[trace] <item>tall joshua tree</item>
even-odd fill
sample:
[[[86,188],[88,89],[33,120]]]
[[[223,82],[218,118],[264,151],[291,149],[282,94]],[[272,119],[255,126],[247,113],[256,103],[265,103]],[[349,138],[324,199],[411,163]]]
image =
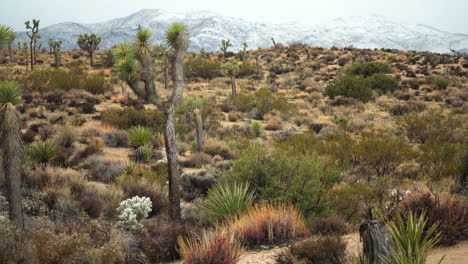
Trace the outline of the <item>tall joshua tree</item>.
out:
[[[183,67],[184,55],[188,47],[188,32],[185,26],[181,24],[173,24],[166,33],[166,38],[168,43],[174,50],[168,55],[171,65],[171,73],[173,84],[173,90],[171,96],[165,100],[159,95],[155,85],[156,73],[154,67],[155,59],[152,54],[152,48],[150,41],[152,34],[148,29],[140,29],[136,35],[134,45],[120,44],[113,50],[113,58],[120,78],[128,84],[138,97],[146,102],[155,105],[159,109],[164,112],[165,119],[164,124],[164,133],[169,175],[169,200],[170,202],[169,213],[171,220],[176,222],[180,221],[180,210],[179,167],[177,162],[176,135],[174,121],[177,106],[180,104],[185,84],[184,80]]]
[[[56,41],[50,40],[49,43],[50,47],[54,54],[55,63],[55,67],[57,68],[60,67],[61,53],[60,55],[61,49],[61,44],[64,42],[60,41]]]
[[[21,181],[22,159],[23,155],[22,151],[20,117],[14,105],[20,103],[20,90],[18,85],[14,82],[4,82],[0,84],[0,148],[3,152],[2,169],[5,176],[5,183],[6,191],[9,207],[9,215],[10,219],[18,228],[22,229],[24,226],[22,208]]]
[[[34,68],[35,60],[34,56],[35,54],[35,45],[38,38],[37,34],[39,31],[39,26],[40,20],[33,19],[32,22],[33,25],[31,27],[31,21],[25,21],[26,29],[31,31],[27,31],[27,34],[30,39],[30,50],[31,66],[31,70],[35,69]]]
[[[228,40],[221,40],[221,50],[223,53],[224,57],[228,56],[227,55],[227,52],[228,48],[232,46],[232,43]]]
[[[236,77],[239,72],[239,66],[236,60],[232,62],[227,64],[223,64],[221,67],[221,74],[228,76],[231,78],[232,94],[232,99],[236,98],[237,94],[236,81]]]
[[[78,44],[81,49],[85,51],[89,54],[90,62],[90,63],[91,68],[94,64],[94,51],[97,50],[100,43],[102,39],[101,37],[98,37],[94,34],[89,35],[87,34],[83,34],[85,35],[80,35],[78,39]]]

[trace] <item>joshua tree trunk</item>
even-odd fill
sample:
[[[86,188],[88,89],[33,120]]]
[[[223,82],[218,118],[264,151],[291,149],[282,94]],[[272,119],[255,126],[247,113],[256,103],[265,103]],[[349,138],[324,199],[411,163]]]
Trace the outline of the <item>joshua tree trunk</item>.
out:
[[[30,45],[30,53],[31,67],[31,71],[33,71],[34,67],[34,54],[33,45],[33,41],[31,38]]]
[[[28,52],[26,48],[25,52],[25,56],[26,64],[25,62],[26,68],[27,72],[28,70],[28,63],[29,65]]]
[[[9,62],[10,63],[14,62],[14,59],[12,50],[11,43],[9,43],[8,46]]]
[[[60,54],[57,50],[54,55],[55,55],[55,66],[56,68],[60,67]]]
[[[37,41],[35,38],[33,44],[34,61],[33,62],[35,66],[36,64],[37,53],[36,42]]]
[[[22,150],[21,141],[19,116],[16,110],[12,104],[7,104],[0,112],[0,121],[1,125],[0,138],[0,146],[3,153],[2,169],[5,175],[6,185],[6,191],[9,208],[9,218],[19,229],[23,229],[24,227],[22,208],[21,181],[22,159]]]
[[[174,119],[175,111],[169,109],[165,112],[166,120],[164,126],[166,153],[168,163],[169,181],[169,199],[170,205],[169,210],[169,214],[172,220],[178,222],[180,221],[180,202],[179,179],[179,174],[177,161],[176,138],[176,134],[175,130]]]
[[[361,224],[359,229],[360,237],[363,243],[363,252],[367,262],[365,263],[374,264],[382,264],[387,263],[384,258],[390,258],[393,250],[393,244],[386,231],[377,220],[369,220]]]
[[[90,66],[93,67],[94,63],[94,58],[93,57],[94,53],[92,50],[89,52],[90,60]]]
[[[168,61],[167,54],[165,54],[164,57],[164,87],[166,90],[168,87],[169,76],[169,72]]]
[[[197,109],[195,109],[195,120],[196,124],[197,142],[197,147],[199,152],[202,151],[204,143],[203,122],[202,117],[202,116],[199,110]]]
[[[237,94],[236,87],[236,83],[235,76],[233,75],[231,75],[231,79],[232,91],[232,98],[236,98]]]

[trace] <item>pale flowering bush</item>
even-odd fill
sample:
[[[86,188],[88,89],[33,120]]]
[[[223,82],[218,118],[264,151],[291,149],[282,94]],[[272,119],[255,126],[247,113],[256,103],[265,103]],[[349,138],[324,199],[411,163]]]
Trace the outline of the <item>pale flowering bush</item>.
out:
[[[140,224],[140,220],[148,217],[149,212],[151,212],[152,208],[152,203],[149,197],[142,197],[136,196],[121,202],[117,210],[120,214],[119,215],[119,223],[125,228],[131,231],[136,231],[142,228],[142,224]]]

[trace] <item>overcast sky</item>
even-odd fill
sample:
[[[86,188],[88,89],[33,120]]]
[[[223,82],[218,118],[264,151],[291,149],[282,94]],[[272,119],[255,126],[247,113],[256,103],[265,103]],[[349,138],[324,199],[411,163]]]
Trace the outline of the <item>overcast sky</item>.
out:
[[[17,30],[24,31],[24,21],[34,18],[41,18],[41,26],[45,27],[56,23],[70,21],[82,23],[94,23],[125,16],[142,9],[159,9],[178,12],[195,11],[211,11],[224,15],[242,18],[255,21],[274,22],[279,23],[294,21],[312,25],[322,23],[334,18],[345,16],[363,16],[375,14],[384,16],[391,20],[407,23],[428,25],[445,31],[468,34],[468,0],[280,0],[178,0],[26,0],[1,0],[0,19],[0,24],[7,24]]]

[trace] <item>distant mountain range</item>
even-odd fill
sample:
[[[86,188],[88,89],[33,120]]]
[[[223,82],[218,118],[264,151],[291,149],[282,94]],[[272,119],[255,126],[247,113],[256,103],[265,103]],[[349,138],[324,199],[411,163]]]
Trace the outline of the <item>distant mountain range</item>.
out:
[[[248,43],[249,49],[272,47],[272,37],[279,43],[288,44],[294,42],[301,42],[312,46],[327,47],[335,46],[340,47],[352,46],[358,48],[392,48],[404,50],[427,51],[442,53],[450,53],[451,49],[455,50],[466,51],[468,47],[468,34],[456,34],[443,31],[424,25],[410,25],[393,22],[381,16],[337,18],[321,25],[309,26],[300,25],[296,23],[280,24],[261,23],[230,17],[223,16],[208,12],[173,13],[155,9],[145,9],[128,16],[94,24],[82,24],[71,22],[60,23],[40,29],[41,40],[45,48],[49,39],[62,40],[64,51],[78,48],[76,41],[79,35],[85,33],[94,33],[102,37],[100,49],[108,49],[117,44],[123,42],[131,43],[139,25],[153,30],[153,39],[155,44],[165,44],[165,31],[169,25],[175,22],[184,23],[190,30],[190,41],[189,50],[196,51],[203,49],[210,51],[219,51],[221,39],[229,40],[233,43],[232,50],[241,50],[244,42]],[[25,32],[18,32],[18,41],[28,41]]]

